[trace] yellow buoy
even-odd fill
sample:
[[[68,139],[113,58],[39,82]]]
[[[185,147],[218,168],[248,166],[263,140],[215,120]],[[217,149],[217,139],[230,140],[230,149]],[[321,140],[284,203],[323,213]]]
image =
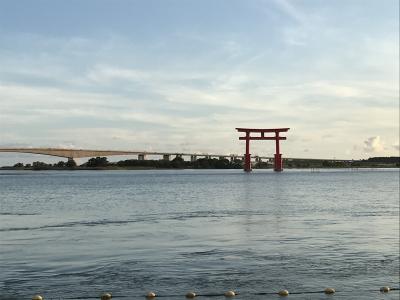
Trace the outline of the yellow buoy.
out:
[[[287,290],[282,290],[277,293],[281,296],[288,296],[289,295],[289,291]]]
[[[32,300],[43,300],[43,297],[40,295],[34,295],[32,298]]]
[[[108,300],[112,299],[112,297],[111,293],[103,293],[101,296],[101,300]]]
[[[196,297],[196,293],[194,292],[189,292],[186,294],[186,298],[187,298],[191,299]]]
[[[225,297],[233,297],[237,294],[233,291],[231,290],[229,291],[228,291],[224,293]]]
[[[384,293],[388,293],[390,291],[390,287],[386,286],[383,287],[382,288],[381,286],[380,291]]]
[[[149,299],[155,298],[156,296],[157,295],[153,292],[150,292],[146,294],[146,298]]]
[[[331,288],[329,287],[324,290],[325,294],[334,294],[336,292],[334,288]]]

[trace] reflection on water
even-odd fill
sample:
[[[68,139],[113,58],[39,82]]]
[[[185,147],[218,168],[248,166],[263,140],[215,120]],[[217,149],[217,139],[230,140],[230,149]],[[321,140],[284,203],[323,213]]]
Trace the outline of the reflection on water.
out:
[[[146,291],[153,290],[165,295],[183,295],[191,289],[203,294],[220,293],[233,288],[242,293],[237,299],[276,299],[276,295],[254,296],[254,292],[275,292],[284,288],[290,291],[319,291],[330,285],[338,290],[335,299],[355,299],[351,292],[357,290],[357,299],[400,299],[397,291],[384,295],[379,293],[379,287],[386,285],[398,287],[399,275],[399,170],[356,171],[337,170],[314,173],[307,171],[287,171],[278,174],[267,171],[258,171],[248,174],[235,170],[222,171],[187,170],[183,171],[9,172],[0,172],[0,262],[1,266],[0,285],[3,295],[27,298],[36,293],[55,298],[97,296],[103,291],[112,291],[117,296],[141,297]],[[290,295],[290,299],[329,299],[324,294]],[[170,296],[165,299],[182,299],[182,296]]]

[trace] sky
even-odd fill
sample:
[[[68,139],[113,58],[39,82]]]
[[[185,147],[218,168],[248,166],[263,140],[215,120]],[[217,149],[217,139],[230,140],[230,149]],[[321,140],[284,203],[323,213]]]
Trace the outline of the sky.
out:
[[[244,154],[244,142],[239,140],[235,127],[266,128],[291,127],[280,147],[285,157],[361,159],[376,156],[399,155],[399,0],[201,0],[84,0],[0,0],[0,147],[55,147],[89,149]],[[46,156],[0,153],[0,166],[20,161],[49,160]],[[270,156],[274,155],[274,143],[270,141],[254,141],[251,145],[251,154]]]

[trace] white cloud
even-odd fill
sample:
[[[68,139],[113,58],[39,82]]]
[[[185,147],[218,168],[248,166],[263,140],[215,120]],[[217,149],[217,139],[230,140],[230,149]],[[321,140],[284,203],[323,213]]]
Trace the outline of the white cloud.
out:
[[[151,74],[142,71],[126,68],[117,68],[105,65],[98,65],[88,72],[87,77],[90,81],[101,84],[108,83],[106,84],[112,83],[112,81],[120,80],[133,81],[138,81],[151,80]]]
[[[275,2],[282,12],[289,16],[298,22],[303,23],[306,21],[306,15],[300,11],[300,9],[294,6],[290,1],[284,0],[276,0],[273,2]]]
[[[70,142],[66,142],[64,143],[60,143],[55,146],[55,148],[70,149],[77,149],[80,147],[77,147],[74,143]]]
[[[371,137],[364,141],[364,151],[368,153],[379,153],[384,151],[384,145],[380,138],[380,136],[373,136],[375,137]]]

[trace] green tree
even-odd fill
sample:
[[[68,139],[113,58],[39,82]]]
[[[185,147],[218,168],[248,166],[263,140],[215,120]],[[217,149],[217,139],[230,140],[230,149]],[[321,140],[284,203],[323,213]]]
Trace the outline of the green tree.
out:
[[[50,166],[43,162],[35,161],[37,162],[33,162],[32,166],[33,170],[45,170],[49,169]]]
[[[174,158],[171,162],[172,167],[175,168],[184,168],[185,164],[183,158],[178,156]]]
[[[65,167],[70,168],[68,169],[72,169],[76,168],[77,164],[76,163],[73,159],[67,159],[69,160],[65,163]]]
[[[67,164],[68,163],[66,163],[63,161],[59,161],[58,163],[54,164],[54,167],[59,168],[65,168]]]
[[[230,163],[228,159],[224,158],[220,158],[222,159],[218,159],[215,163],[215,168],[220,169],[228,169],[230,167]]]
[[[106,157],[98,157],[94,158],[90,158],[86,164],[86,166],[90,168],[105,167],[108,165],[109,165],[109,163]]]

